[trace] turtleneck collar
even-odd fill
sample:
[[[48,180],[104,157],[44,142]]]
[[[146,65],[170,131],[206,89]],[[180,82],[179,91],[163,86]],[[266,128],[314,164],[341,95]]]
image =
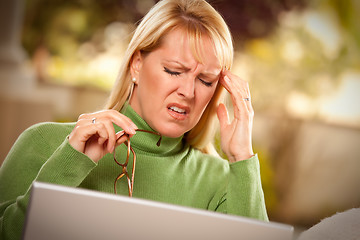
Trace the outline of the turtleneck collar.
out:
[[[183,136],[176,138],[170,138],[162,135],[160,146],[157,146],[157,142],[158,142],[161,136],[155,134],[144,132],[137,131],[135,135],[130,139],[132,148],[136,151],[142,151],[148,154],[167,156],[172,155],[177,153],[183,149]],[[121,111],[121,113],[130,118],[134,122],[136,126],[140,129],[146,130],[154,132],[154,131],[135,111],[129,104],[125,104],[124,108]],[[115,126],[115,130],[119,131],[121,127]]]

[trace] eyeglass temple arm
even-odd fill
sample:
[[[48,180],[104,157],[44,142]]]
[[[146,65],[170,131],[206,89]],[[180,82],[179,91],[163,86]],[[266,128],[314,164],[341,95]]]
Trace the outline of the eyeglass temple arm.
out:
[[[116,187],[117,181],[125,175],[126,175],[128,181],[129,195],[132,198],[134,180],[136,161],[136,155],[132,147],[131,146],[130,139],[127,133],[126,134],[124,130],[122,130],[120,135],[118,139],[125,135],[127,135],[127,140],[123,143],[128,146],[127,147],[127,155],[126,160],[124,164],[119,163],[116,158],[115,150],[114,149],[113,156],[115,161],[118,165],[122,166],[122,173],[118,175],[114,183],[114,189],[115,195],[117,192]],[[131,181],[127,171],[127,166],[130,155],[130,150],[133,154],[133,164]],[[160,136],[160,137],[156,145],[159,147],[161,143],[162,137],[163,136],[159,133],[151,131],[139,129],[135,130],[137,131],[146,132]]]
[[[160,146],[162,138],[162,135],[160,133],[152,131],[145,130],[139,129],[135,130],[138,131],[149,133],[151,134],[158,135],[160,137],[157,143],[155,144],[159,147]]]
[[[160,133],[152,131],[140,129],[136,129],[135,131],[145,132],[148,133],[156,135],[160,136],[159,137],[159,139],[157,143],[155,144],[159,147],[161,143],[162,137],[162,135]],[[122,132],[121,133],[118,138],[118,139],[125,135],[129,135],[123,130],[122,130],[118,133]]]

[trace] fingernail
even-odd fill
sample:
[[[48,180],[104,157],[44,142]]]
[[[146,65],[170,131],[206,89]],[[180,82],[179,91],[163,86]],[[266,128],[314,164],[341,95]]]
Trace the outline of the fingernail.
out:
[[[118,134],[122,135],[124,132],[124,130],[121,130],[115,133],[118,135]]]
[[[129,133],[135,135],[136,133],[135,129],[130,129]]]

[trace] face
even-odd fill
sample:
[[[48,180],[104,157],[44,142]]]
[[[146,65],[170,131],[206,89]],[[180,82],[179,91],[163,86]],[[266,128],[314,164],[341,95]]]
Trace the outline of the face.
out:
[[[131,76],[136,78],[136,83],[130,103],[132,107],[149,125],[153,129],[163,135],[169,137],[178,137],[190,130],[197,124],[214,93],[221,73],[221,67],[215,53],[213,45],[209,38],[203,37],[201,45],[203,47],[202,58],[202,63],[198,62],[193,55],[184,30],[177,29],[172,31],[165,36],[161,46],[155,50],[147,54],[135,53],[131,65]]]

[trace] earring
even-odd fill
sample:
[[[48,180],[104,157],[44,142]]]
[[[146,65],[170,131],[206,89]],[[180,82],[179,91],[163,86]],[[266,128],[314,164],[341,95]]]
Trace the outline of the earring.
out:
[[[131,84],[129,93],[128,98],[129,101],[131,99],[135,84],[136,84],[136,78],[134,77],[131,79],[133,84]]]

